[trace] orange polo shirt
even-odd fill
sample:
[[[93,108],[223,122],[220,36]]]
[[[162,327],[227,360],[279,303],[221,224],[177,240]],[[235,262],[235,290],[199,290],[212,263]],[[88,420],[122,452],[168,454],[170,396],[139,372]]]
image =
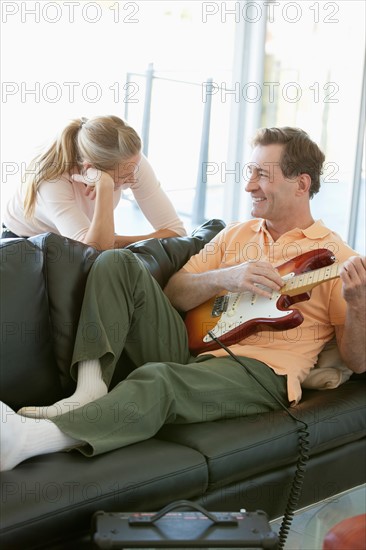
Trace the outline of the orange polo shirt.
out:
[[[260,331],[236,344],[231,346],[231,350],[239,356],[255,358],[265,363],[279,375],[287,375],[288,402],[296,404],[301,398],[301,384],[315,364],[319,353],[326,342],[334,337],[334,326],[344,324],[345,319],[346,303],[341,294],[341,280],[338,278],[322,283],[312,289],[310,300],[296,303],[290,309],[298,308],[305,318],[302,324],[294,328],[280,331]],[[343,262],[351,256],[357,254],[338,235],[330,230],[319,220],[304,230],[296,228],[283,235],[275,242],[266,228],[265,220],[256,219],[243,223],[231,223],[223,230],[196,255],[192,257],[184,267],[187,272],[197,273],[227,267],[250,260],[268,261],[277,267],[306,252],[324,248],[331,250],[338,262]],[[208,352],[218,356],[227,355],[222,348]]]

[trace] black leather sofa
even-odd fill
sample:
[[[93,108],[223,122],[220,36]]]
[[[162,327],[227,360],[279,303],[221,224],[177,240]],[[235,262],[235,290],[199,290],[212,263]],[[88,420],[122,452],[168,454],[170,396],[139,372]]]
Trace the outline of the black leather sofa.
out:
[[[1,475],[1,523],[0,546],[4,549],[59,549],[90,548],[90,521],[95,511],[154,511],[175,500],[188,499],[212,511],[264,510],[271,519],[285,514],[296,468],[300,466],[300,479],[306,462],[301,495],[293,494],[292,504],[298,508],[331,496],[365,482],[365,383],[363,377],[354,376],[335,390],[305,390],[303,400],[292,412],[308,426],[309,458],[299,459],[299,425],[285,411],[235,418],[229,412],[224,420],[185,426],[166,426],[152,439],[89,460],[76,451],[39,456],[28,460]],[[45,234],[29,239],[5,239],[1,242],[1,399],[15,409],[28,404],[47,405],[72,392],[74,387],[68,372],[77,322],[88,272],[98,254],[95,249],[52,234]],[[191,237],[143,241],[130,247],[148,266],[161,285],[225,225],[219,220],[213,220],[198,228]],[[128,362],[122,357],[115,376],[121,378],[128,373]]]

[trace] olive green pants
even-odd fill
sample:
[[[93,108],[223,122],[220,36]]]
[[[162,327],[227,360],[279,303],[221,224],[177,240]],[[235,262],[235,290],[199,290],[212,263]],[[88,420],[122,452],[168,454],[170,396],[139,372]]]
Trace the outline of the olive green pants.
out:
[[[186,330],[183,321],[138,257],[128,250],[105,251],[98,257],[89,274],[76,338],[71,373],[76,376],[75,366],[79,361],[99,358],[105,382],[109,384],[117,362],[124,350],[135,367],[131,374],[102,398],[52,419],[61,430],[86,444],[80,450],[88,457],[150,438],[166,423],[190,423],[216,420],[230,416],[243,416],[265,412],[279,408],[278,403],[248,372],[230,357],[217,357],[206,355],[195,358],[189,353]],[[278,399],[287,405],[286,378],[277,375],[262,362],[246,358],[245,363]]]

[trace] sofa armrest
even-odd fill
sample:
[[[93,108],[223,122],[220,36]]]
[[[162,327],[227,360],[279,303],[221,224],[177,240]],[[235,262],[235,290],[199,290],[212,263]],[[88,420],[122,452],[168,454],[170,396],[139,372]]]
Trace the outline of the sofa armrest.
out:
[[[164,288],[170,277],[182,267],[188,261],[190,257],[198,253],[204,246],[208,242],[226,226],[222,220],[214,219],[204,223],[192,232],[191,236],[183,237],[173,237],[161,239],[149,239],[131,244],[126,248],[137,254],[147,267],[162,288]]]

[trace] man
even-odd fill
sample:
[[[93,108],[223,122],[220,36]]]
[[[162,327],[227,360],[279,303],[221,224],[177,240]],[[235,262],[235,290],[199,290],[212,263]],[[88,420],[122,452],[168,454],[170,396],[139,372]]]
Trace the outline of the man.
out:
[[[43,409],[28,407],[16,414],[4,404],[1,437],[1,468],[6,471],[31,456],[76,447],[89,457],[152,437],[166,423],[188,423],[204,421],[202,413],[205,401],[215,404],[218,418],[225,402],[243,402],[242,411],[264,412],[280,407],[279,403],[294,404],[301,400],[301,383],[313,367],[322,348],[335,334],[342,357],[352,372],[363,372],[366,368],[364,340],[366,289],[366,262],[321,223],[312,219],[309,199],[318,191],[324,155],[304,131],[292,128],[261,129],[256,135],[246,191],[252,196],[254,220],[228,226],[171,278],[164,294],[136,256],[128,251],[106,252],[99,256],[89,275],[75,344],[71,373],[78,380],[76,393],[70,398]],[[295,305],[305,317],[300,327],[277,331],[264,330],[230,347],[246,364],[246,370],[222,349],[195,357],[189,352],[185,326],[176,309],[187,312],[223,290],[234,292],[248,291],[268,299],[285,284],[278,269],[284,262],[306,252],[328,247],[343,265],[338,278],[322,283],[313,289],[311,299]],[[136,368],[127,378],[107,394],[115,365],[124,349]],[[96,421],[89,422],[83,406],[92,400],[100,412]]]

